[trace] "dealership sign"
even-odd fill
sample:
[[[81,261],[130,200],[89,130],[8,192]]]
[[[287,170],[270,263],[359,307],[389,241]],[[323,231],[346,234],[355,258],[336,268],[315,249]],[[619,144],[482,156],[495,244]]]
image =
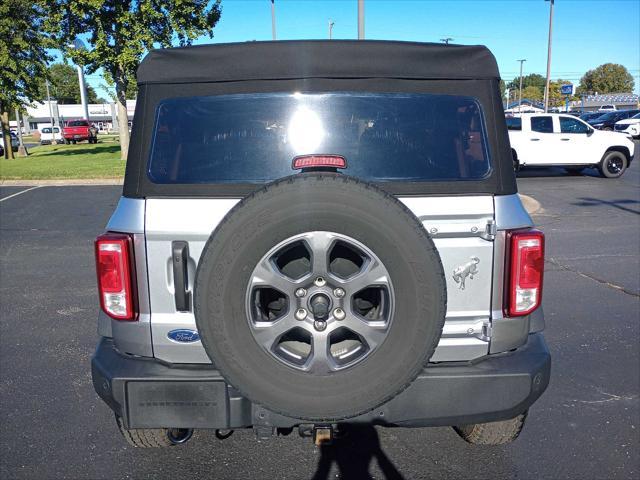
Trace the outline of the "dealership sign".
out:
[[[575,88],[573,84],[565,84],[560,87],[561,93],[561,94],[566,95],[573,95],[575,92]]]

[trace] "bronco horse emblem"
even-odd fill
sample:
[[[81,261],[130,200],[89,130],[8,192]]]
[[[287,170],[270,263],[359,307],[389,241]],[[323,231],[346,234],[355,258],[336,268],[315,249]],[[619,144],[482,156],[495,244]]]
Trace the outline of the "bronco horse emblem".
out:
[[[453,272],[453,278],[456,283],[459,284],[459,289],[464,290],[465,288],[465,281],[468,275],[472,280],[478,272],[477,266],[480,261],[478,257],[473,256],[470,257],[470,261],[456,268]]]

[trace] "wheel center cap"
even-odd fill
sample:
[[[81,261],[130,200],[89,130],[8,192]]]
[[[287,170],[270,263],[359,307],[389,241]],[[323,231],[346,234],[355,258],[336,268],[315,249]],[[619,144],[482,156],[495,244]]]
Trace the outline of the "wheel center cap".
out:
[[[322,293],[317,293],[311,297],[309,302],[310,308],[315,320],[320,321],[326,321],[329,315],[330,308],[331,302],[330,298],[326,295]]]

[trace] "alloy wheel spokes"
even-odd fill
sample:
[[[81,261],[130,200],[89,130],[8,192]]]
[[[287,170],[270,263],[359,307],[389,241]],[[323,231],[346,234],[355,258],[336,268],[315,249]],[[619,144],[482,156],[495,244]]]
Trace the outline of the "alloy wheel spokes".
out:
[[[389,274],[382,262],[371,250],[353,238],[332,232],[314,231],[294,236],[280,243],[264,255],[251,274],[247,292],[247,309],[250,328],[256,342],[273,357],[290,366],[313,375],[327,375],[357,364],[382,345],[387,337],[393,316],[394,293]]]

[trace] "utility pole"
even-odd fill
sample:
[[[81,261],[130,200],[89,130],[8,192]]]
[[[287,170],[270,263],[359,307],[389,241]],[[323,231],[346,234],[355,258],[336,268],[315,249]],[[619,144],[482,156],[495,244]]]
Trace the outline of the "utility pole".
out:
[[[271,10],[272,30],[272,40],[275,41],[276,39],[276,29],[275,8],[275,0],[271,0]]]
[[[330,19],[328,20],[328,24],[329,30],[328,28],[329,36],[329,40],[333,39],[332,38],[332,30],[335,22],[334,22]]]
[[[364,21],[364,0],[358,0],[358,39],[362,41],[365,37],[365,33],[364,28],[365,28]]]
[[[454,40],[454,39],[450,37],[445,37],[447,38],[443,38],[439,40],[441,41],[447,45],[448,45],[450,41]]]
[[[26,157],[28,154],[23,142],[22,131],[21,121],[18,107],[16,107],[15,112],[19,142],[19,147],[17,152],[17,156],[22,157]],[[11,148],[11,145],[9,144],[8,148]]]
[[[544,109],[545,113],[548,112],[549,98],[550,76],[551,63],[552,43],[552,26],[553,22],[554,0],[544,0],[546,1],[550,1],[549,29],[548,36],[548,56],[547,60],[546,81],[544,96]]]
[[[516,60],[521,63],[520,64],[520,68],[519,89],[519,95],[518,108],[520,114],[521,112],[522,93],[523,79],[523,63],[527,60],[525,59],[519,59],[521,60]]]
[[[52,139],[51,144],[53,145],[57,145],[54,128],[55,126],[53,115],[53,110],[52,108],[50,95],[49,84],[48,80],[45,80],[46,89],[48,105],[49,107],[50,119],[52,135]]]

